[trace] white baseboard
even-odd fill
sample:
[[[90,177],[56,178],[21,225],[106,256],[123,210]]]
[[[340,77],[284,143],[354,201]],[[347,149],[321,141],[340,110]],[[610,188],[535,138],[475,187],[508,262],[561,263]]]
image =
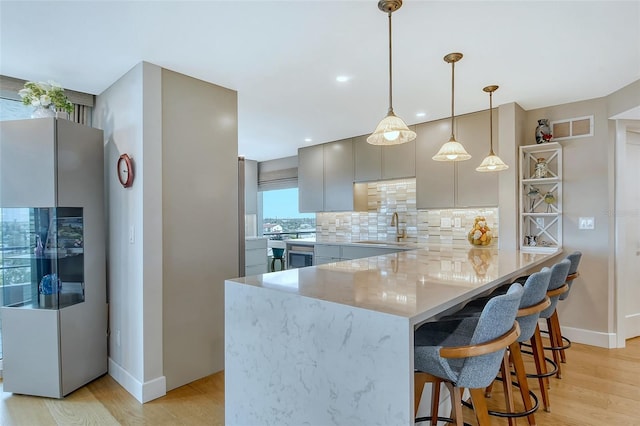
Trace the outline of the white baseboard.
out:
[[[617,347],[616,338],[616,333],[608,333],[570,327],[561,326],[562,335],[571,341],[577,343],[600,347],[611,349]],[[541,330],[547,330],[546,319],[539,319],[539,325]]]
[[[111,359],[109,357],[109,375],[113,377],[118,383],[141,403],[145,403],[160,397],[166,395],[166,377],[162,376],[152,380],[143,383],[138,380]]]

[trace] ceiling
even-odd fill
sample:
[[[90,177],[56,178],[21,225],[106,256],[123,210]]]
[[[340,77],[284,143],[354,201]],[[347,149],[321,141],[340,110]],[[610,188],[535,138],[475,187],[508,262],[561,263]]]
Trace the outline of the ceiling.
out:
[[[95,1],[0,1],[0,74],[30,80],[54,80],[71,90],[99,94],[142,60],[238,91],[239,154],[259,161],[295,155],[298,147],[371,133],[388,108],[388,61],[387,16],[377,9],[377,1]],[[410,124],[451,116],[451,67],[442,58],[449,52],[461,52],[465,55],[455,68],[455,97],[456,115],[488,108],[488,96],[481,89],[491,83],[501,86],[493,97],[494,106],[515,101],[526,110],[608,95],[640,78],[640,1],[467,1],[429,1],[405,0],[403,7],[393,14],[393,104],[396,114]],[[349,81],[338,83],[336,76],[347,76]]]

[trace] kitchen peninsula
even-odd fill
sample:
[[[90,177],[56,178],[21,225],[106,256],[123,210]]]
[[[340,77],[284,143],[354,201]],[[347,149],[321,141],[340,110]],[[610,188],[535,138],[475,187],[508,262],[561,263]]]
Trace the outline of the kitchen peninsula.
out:
[[[414,250],[229,280],[225,284],[225,425],[300,425],[358,424],[413,425],[413,334],[416,326],[460,305],[561,255],[561,251],[550,253],[530,253],[492,248],[458,248],[424,245]]]

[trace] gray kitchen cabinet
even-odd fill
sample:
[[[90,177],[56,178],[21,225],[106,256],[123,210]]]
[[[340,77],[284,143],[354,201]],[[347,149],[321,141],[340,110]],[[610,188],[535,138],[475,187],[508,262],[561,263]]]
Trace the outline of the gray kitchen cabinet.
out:
[[[479,172],[475,170],[489,153],[490,146],[489,111],[487,110],[471,114],[460,116],[458,120],[456,137],[464,144],[465,150],[473,157],[469,160],[456,163],[457,175],[456,207],[494,207],[498,205],[498,172]],[[498,134],[498,113],[494,114],[493,132],[495,138]]]
[[[353,211],[353,188],[354,176],[353,153],[353,147],[352,138],[329,143],[323,145],[324,151],[324,211]]]
[[[373,247],[364,245],[344,244],[339,243],[325,244],[320,244],[316,243],[314,247],[314,265],[320,265],[328,263],[343,261],[383,255],[408,250],[403,248],[387,247]]]
[[[455,123],[455,137],[473,157],[469,160],[458,162],[439,162],[431,159],[450,137],[450,118],[417,125],[416,152],[416,200],[418,209],[476,207],[498,206],[498,173],[482,173],[475,170],[489,152],[489,111],[483,111],[457,117]],[[497,122],[494,122],[494,135],[497,134]]]
[[[414,140],[403,144],[387,146],[382,146],[382,179],[390,179],[411,178],[416,176],[416,141]],[[412,130],[416,131],[415,126],[411,126]]]
[[[314,246],[314,265],[316,265],[333,262],[340,261],[341,259],[341,246],[337,244],[317,244],[317,242]]]
[[[298,168],[299,212],[320,212],[324,211],[324,150],[323,145],[316,145],[298,149]]]
[[[366,140],[369,135],[365,135],[354,138],[354,178],[356,182],[361,182],[378,181],[382,179],[382,146],[369,144]]]
[[[353,142],[351,138],[334,142],[298,149],[298,171],[299,211],[308,212],[352,211],[354,206],[353,193],[354,172],[353,155]]]
[[[257,161],[253,160],[245,160],[245,178],[244,182],[245,188],[245,215],[253,214],[253,215],[257,214],[257,203],[258,181],[258,176]]]
[[[396,253],[404,250],[402,249],[387,247],[375,247],[346,245],[342,247],[341,260],[347,260],[364,258],[369,257],[378,256],[391,253]]]
[[[268,244],[268,239],[265,237],[258,237],[254,238],[249,238],[245,239],[245,276],[249,276],[261,274],[268,272],[268,260],[267,256]]]
[[[104,140],[102,131],[62,119],[42,118],[0,122],[0,218],[13,226],[12,238],[3,238],[3,242],[12,241],[12,250],[6,250],[0,261],[0,269],[18,267],[26,272],[19,285],[24,287],[20,300],[4,298],[0,313],[2,317],[3,359],[3,387],[5,392],[60,398],[107,372],[107,319],[104,200]],[[5,281],[4,288],[15,285]]]
[[[416,131],[417,135],[416,140],[416,196],[417,208],[450,208],[455,206],[455,197],[454,193],[455,183],[455,164],[451,162],[439,162],[431,159],[437,153],[442,144],[450,138],[450,122],[446,120],[435,121],[419,124]]]
[[[368,144],[366,139],[369,135],[365,135],[354,138],[354,177],[356,182],[365,182],[416,177],[416,144],[415,140],[404,144],[389,146],[381,146]]]

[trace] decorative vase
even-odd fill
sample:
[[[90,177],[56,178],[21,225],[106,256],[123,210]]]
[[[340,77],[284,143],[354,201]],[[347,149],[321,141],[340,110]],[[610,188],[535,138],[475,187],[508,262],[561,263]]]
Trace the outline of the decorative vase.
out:
[[[485,217],[477,216],[474,220],[474,224],[467,236],[468,241],[474,246],[488,246],[491,242],[493,238],[493,234],[490,228],[487,226]]]
[[[537,144],[545,143],[550,141],[552,136],[551,131],[549,124],[549,119],[539,119],[535,134]]]
[[[535,170],[534,174],[535,178],[546,178],[548,170],[548,166],[544,158],[538,158],[535,166]]]
[[[56,112],[54,109],[47,107],[37,106],[31,114],[31,118],[39,118],[54,117],[56,116]]]

